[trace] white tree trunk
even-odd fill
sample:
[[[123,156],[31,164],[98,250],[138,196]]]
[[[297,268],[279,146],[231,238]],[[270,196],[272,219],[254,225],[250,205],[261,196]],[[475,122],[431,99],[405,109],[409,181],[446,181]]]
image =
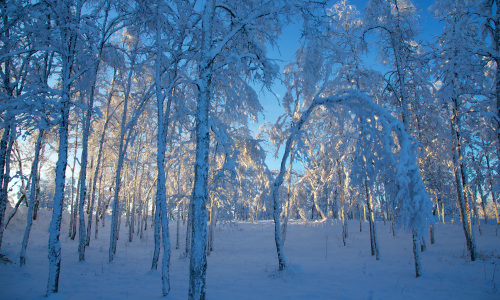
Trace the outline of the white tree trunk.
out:
[[[79,244],[78,249],[79,257],[79,261],[85,260],[85,247],[86,237],[84,207],[87,192],[86,185],[87,164],[88,158],[88,142],[90,127],[93,105],[93,90],[91,96],[89,100],[89,105],[87,109],[85,117],[84,124],[82,139],[82,148],[80,164],[79,187],[79,196],[77,197],[79,200],[78,206],[79,222]],[[92,90],[95,88],[92,86]],[[94,82],[95,85],[95,79]]]
[[[189,288],[188,299],[193,300],[200,300],[205,299],[206,287],[206,277],[207,263],[206,254],[207,232],[207,216],[206,205],[208,197],[208,191],[209,145],[209,131],[208,120],[210,101],[210,94],[212,75],[212,60],[210,51],[212,46],[212,30],[215,11],[215,0],[207,0],[202,16],[202,34],[200,54],[201,58],[199,66],[198,93],[196,117],[196,145],[194,173],[195,171],[190,213],[191,217],[191,228],[192,236],[191,240],[189,277]]]
[[[25,232],[22,243],[20,255],[20,266],[24,265],[26,261],[26,251],[30,232],[33,219],[34,209],[36,198],[36,193],[38,172],[39,156],[43,138],[44,131],[40,129],[35,148],[34,158],[31,170],[31,183],[30,190],[29,203],[27,217],[27,222]]]
[[[70,182],[71,188],[71,214],[68,235],[73,241],[76,235],[76,221],[78,210],[77,211],[78,204],[77,206],[78,190],[75,194],[75,187],[74,180],[76,167],[77,157],[76,153],[78,149],[78,135],[76,134],[75,136],[73,161],[71,169],[71,178]],[[79,124],[80,123],[76,122],[76,128],[75,132],[78,133],[79,131]],[[80,187],[77,183],[77,189]]]
[[[166,140],[168,131],[171,100],[170,97],[167,102],[166,112],[164,112],[164,106],[165,94],[162,90],[161,81],[161,58],[163,54],[161,44],[160,9],[159,4],[157,7],[157,24],[156,39],[157,45],[156,70],[156,87],[157,107],[158,125],[157,148],[157,184],[156,203],[157,217],[155,220],[155,256],[157,253],[157,248],[160,242],[156,231],[159,227],[161,221],[161,226],[163,250],[162,265],[162,292],[163,296],[167,296],[170,290],[170,280],[169,276],[170,258],[170,244],[166,202],[166,181],[165,162]],[[158,257],[153,257],[153,267],[156,267]]]
[[[378,246],[378,241],[376,231],[376,226],[375,217],[373,209],[372,196],[369,189],[367,182],[365,180],[365,187],[366,197],[368,212],[368,219],[370,227],[370,232],[371,252],[372,256],[376,256],[376,260],[380,260],[380,252]]]
[[[68,143],[69,113],[71,101],[70,89],[71,85],[71,80],[77,37],[73,27],[66,23],[72,19],[68,16],[64,16],[59,20],[63,23],[59,25],[61,29],[61,41],[65,50],[61,55],[62,60],[61,79],[62,84],[61,95],[59,106],[59,141],[58,158],[55,171],[55,187],[52,217],[49,228],[48,254],[49,262],[49,271],[47,289],[47,296],[58,292],[61,258],[60,230],[62,215],[66,174],[66,167],[68,159]],[[69,15],[74,14],[79,18],[81,11],[81,1],[76,4],[76,12],[71,12],[68,4],[62,2],[57,4],[61,8],[61,13]],[[73,21],[78,25],[79,19]]]
[[[126,84],[126,89],[123,102],[123,110],[121,119],[120,138],[118,152],[118,159],[117,168],[115,176],[115,184],[112,208],[112,215],[110,236],[109,259],[110,263],[113,259],[116,252],[116,244],[118,237],[119,219],[121,215],[121,210],[119,210],[119,194],[121,186],[121,172],[126,153],[126,143],[125,138],[128,104],[132,82],[132,76],[134,72],[134,68],[131,67],[128,74]],[[137,39],[133,50],[131,65],[135,65],[137,46],[139,39]]]
[[[461,215],[462,223],[467,245],[468,250],[472,261],[475,261],[477,256],[473,228],[472,228],[470,208],[467,192],[466,182],[465,167],[463,161],[461,145],[460,126],[458,112],[458,104],[457,99],[453,99],[454,103],[453,113],[454,115],[451,121],[453,146],[453,159],[455,171],[455,177],[457,190],[458,202]]]
[[[58,292],[61,257],[60,230],[63,206],[68,150],[69,106],[70,108],[70,88],[69,83],[63,85],[61,103],[60,101],[59,130],[59,140],[58,159],[56,164],[55,193],[54,192],[52,219],[51,220],[49,230],[48,256],[49,260],[49,272],[47,288],[47,295]],[[72,57],[68,57],[68,55],[64,55],[63,58],[62,78],[64,83],[68,81],[71,75],[71,71]]]
[[[99,68],[100,60],[106,38],[106,29],[108,14],[110,7],[110,1],[106,1],[105,17],[101,31],[101,37],[98,50],[97,61],[92,71],[92,82],[90,88],[89,100],[83,124],[84,127],[82,137],[82,150],[80,163],[79,190],[79,245],[78,249],[79,255],[79,261],[85,260],[85,247],[88,243],[89,239],[90,229],[89,228],[86,232],[85,227],[84,210],[83,208],[87,192],[86,185],[87,162],[88,158],[88,142],[90,130],[96,85],[97,75]],[[90,228],[91,224],[91,214],[89,211],[88,222],[89,222],[88,227]],[[88,205],[93,207],[93,202],[94,198],[92,198],[92,204]]]
[[[348,234],[348,224],[346,220],[345,203],[344,188],[345,186],[343,178],[343,171],[341,166],[339,160],[337,160],[338,168],[338,175],[339,185],[341,200],[341,208],[342,228],[342,238],[344,246],[346,246]]]

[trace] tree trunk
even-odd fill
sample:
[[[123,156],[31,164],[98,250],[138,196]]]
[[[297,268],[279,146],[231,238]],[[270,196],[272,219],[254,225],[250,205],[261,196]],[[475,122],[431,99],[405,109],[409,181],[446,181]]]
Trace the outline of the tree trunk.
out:
[[[205,299],[206,287],[206,275],[207,265],[206,254],[207,232],[207,218],[206,205],[208,197],[207,182],[208,178],[209,156],[209,127],[208,123],[210,102],[212,73],[212,60],[211,56],[212,40],[212,31],[215,12],[215,0],[207,0],[202,16],[202,26],[200,52],[199,74],[198,83],[198,94],[196,114],[196,141],[193,196],[190,211],[192,222],[192,232],[189,275],[189,287],[188,300],[201,300]]]
[[[84,127],[82,139],[82,148],[80,169],[79,182],[78,181],[79,187],[78,186],[79,194],[78,198],[79,200],[78,204],[79,224],[79,244],[78,249],[79,257],[79,261],[85,261],[85,247],[86,237],[84,209],[84,205],[87,193],[86,186],[87,163],[88,159],[88,142],[90,126],[92,112],[91,111],[93,107],[93,96],[92,99],[89,100],[89,106],[87,109],[85,118],[84,123]]]
[[[212,197],[210,207],[209,227],[208,236],[207,251],[207,255],[209,255],[211,251],[213,251],[214,228],[216,224],[216,206],[214,203],[215,201]]]
[[[159,218],[155,222],[161,222],[162,239],[163,245],[162,270],[162,290],[163,296],[167,296],[170,290],[170,279],[169,274],[171,249],[170,248],[169,226],[166,202],[166,178],[169,174],[165,170],[165,163],[166,141],[168,134],[168,130],[170,123],[170,110],[172,102],[172,97],[168,97],[166,105],[164,104],[166,94],[171,92],[170,87],[166,92],[162,91],[161,79],[162,59],[163,53],[161,39],[162,30],[160,20],[160,5],[157,6],[156,37],[157,51],[155,69],[156,92],[157,104],[158,126],[157,151],[157,169],[158,167],[157,179],[156,209],[160,211],[155,215]],[[155,223],[155,253],[156,255],[157,237],[157,226]],[[174,78],[177,72],[174,68]],[[156,264],[153,260],[153,266]]]
[[[70,100],[70,88],[74,55],[74,51],[77,37],[75,32],[70,32],[71,29],[63,24],[61,27],[61,40],[67,43],[67,53],[62,55],[61,83],[62,82],[61,100],[59,104],[59,140],[58,159],[56,165],[55,188],[52,217],[49,228],[48,256],[49,260],[49,271],[47,289],[47,296],[58,292],[61,258],[60,230],[62,215],[65,185],[66,172],[66,168],[68,157],[68,139]],[[78,5],[76,15],[79,16],[81,7]],[[66,14],[71,14],[68,6]]]
[[[371,250],[371,254],[372,256],[376,256],[376,260],[380,260],[380,255],[378,247],[378,243],[376,233],[376,227],[374,211],[373,212],[372,196],[369,190],[368,185],[366,179],[365,181],[365,190],[367,202],[368,215],[368,219],[370,226],[370,234]]]
[[[159,255],[160,251],[161,235],[161,218],[160,211],[161,211],[159,199],[158,192],[159,184],[158,180],[160,175],[157,175],[157,187],[156,200],[154,203],[154,221],[153,219],[154,227],[154,249],[151,268],[152,270],[156,270],[158,266]],[[160,172],[160,170],[157,171]]]
[[[493,184],[491,178],[490,179],[490,191],[492,198],[494,209],[497,225],[500,225],[500,220],[498,211],[497,207],[496,196],[494,192],[493,191]],[[490,161],[488,156],[486,156],[487,166],[488,170],[492,170],[491,169]]]
[[[85,118],[83,122],[82,147],[80,166],[79,185],[79,201],[78,205],[79,219],[79,245],[78,249],[79,255],[79,261],[85,260],[85,247],[87,239],[86,236],[84,212],[84,204],[87,194],[86,180],[87,174],[88,148],[88,140],[89,138],[92,113],[94,102],[94,93],[96,85],[97,74],[99,63],[97,63],[94,70],[90,94],[87,109],[86,108]],[[91,221],[91,217],[89,214],[89,222]]]
[[[191,249],[192,228],[192,219],[191,215],[190,210],[188,210],[187,217],[187,222],[185,240],[185,254],[186,256],[190,255]],[[191,206],[189,201],[189,203],[188,202],[190,208]]]
[[[40,129],[39,132],[35,148],[34,158],[31,170],[31,183],[30,190],[29,203],[27,217],[27,222],[25,232],[22,243],[20,255],[20,266],[24,265],[26,261],[26,251],[30,232],[33,219],[34,209],[36,198],[36,183],[38,176],[38,172],[39,156],[43,138],[44,131]]]
[[[129,229],[129,242],[131,242],[133,241],[133,237],[135,221],[135,203],[136,199],[135,194],[130,204],[130,210]]]
[[[315,210],[318,212],[319,216],[323,221],[324,219],[325,221],[326,217],[323,211],[319,205],[318,200],[318,194],[316,189],[313,194],[314,206]]]
[[[111,88],[107,98],[106,119],[100,137],[99,142],[99,146],[97,156],[97,160],[92,182],[91,193],[91,205],[88,224],[87,229],[87,246],[89,245],[90,241],[91,222],[93,207],[95,202],[97,181],[99,177],[99,189],[101,189],[102,177],[102,172],[100,169],[103,152],[106,131],[109,123],[114,112],[110,112],[110,108],[117,72],[115,68],[111,84]],[[99,197],[97,205],[96,215],[95,220],[95,238],[97,238],[98,230],[98,225],[100,205],[99,204],[102,197]]]
[[[27,192],[30,188],[31,180],[32,173],[31,172],[26,185],[23,172],[23,167],[21,155],[20,155],[17,143],[14,142],[12,149],[13,150],[13,154],[15,158],[18,162],[18,168],[19,176],[21,180],[21,186],[19,189],[19,193],[22,195],[18,199],[13,209],[10,213],[3,227],[3,230],[7,229],[10,222],[17,212],[20,205],[24,202],[27,208],[29,206]]]
[[[486,198],[483,192],[483,190],[481,185],[478,181],[478,191],[480,195],[481,201],[481,208],[482,208],[485,221],[485,224],[488,224],[488,218],[486,208]]]
[[[419,238],[417,233],[414,229],[412,232],[413,242],[413,250],[415,266],[416,277],[418,278],[419,277],[422,275],[421,271],[420,254],[418,250]]]
[[[95,219],[95,239],[97,239],[98,235],[98,228],[99,220],[105,213],[104,204],[104,200],[102,194],[102,181],[103,173],[101,169],[99,176],[99,195],[97,201],[97,205]],[[103,219],[103,223],[104,225],[104,221]]]
[[[39,164],[39,169],[37,173],[37,177],[35,182],[36,186],[35,193],[35,200],[34,209],[33,220],[36,220],[39,207],[40,193],[40,182],[41,164]],[[43,157],[43,151],[42,149],[42,155],[41,153],[40,157]]]
[[[481,236],[482,234],[481,223],[480,219],[477,205],[476,201],[476,197],[477,193],[472,193],[470,190],[470,188],[468,188],[469,195],[472,203],[472,207],[473,209],[474,215],[476,218],[477,223],[478,225],[478,229]]]
[[[445,201],[441,200],[441,210],[442,222],[444,225],[446,221],[445,220],[445,209],[444,202]]]
[[[360,207],[359,202],[356,198],[356,204],[358,212],[359,226],[359,231],[362,232],[362,220]]]
[[[15,205],[12,211],[11,211],[7,220],[5,223],[4,229],[8,229],[7,228],[11,220],[15,215],[18,209],[22,202],[28,203],[26,192],[23,187],[21,191],[20,190],[21,195]],[[30,186],[26,187],[29,188],[29,187]],[[30,205],[25,205],[28,206]]]
[[[341,200],[341,208],[342,228],[342,238],[344,246],[346,246],[346,242],[348,235],[348,230],[346,218],[345,207],[344,187],[343,174],[339,161],[337,159],[338,169],[338,175],[339,185]]]
[[[12,140],[11,130],[14,125],[14,115],[7,109],[5,112],[5,118],[2,125],[3,133],[0,142],[0,249],[2,244],[5,213],[7,207],[8,197],[8,183],[10,180],[10,171],[9,166],[10,152],[8,149],[10,144],[9,140]],[[8,56],[3,59],[2,72],[3,76],[2,89],[2,97],[6,97],[7,99],[2,99],[2,102],[11,100],[14,96],[14,88],[11,82],[11,67],[12,59]],[[2,49],[5,53],[9,53],[12,49],[12,42],[10,36],[10,31],[7,27],[9,26],[3,26],[7,28],[2,29],[2,40],[3,42]],[[3,7],[8,2],[4,1],[1,10],[3,24],[7,24],[11,22],[9,13],[7,9]]]
[[[282,241],[284,245],[286,238],[288,220],[289,216],[290,204],[291,182],[292,176],[293,156],[293,152],[291,149],[290,156],[290,163],[288,173],[288,178],[287,195],[284,215],[282,227]]]
[[[177,205],[177,218],[176,223],[177,221],[176,232],[176,245],[175,249],[179,249],[180,247],[180,204],[179,202]]]
[[[430,237],[431,245],[435,243],[435,230],[433,225],[430,225]]]
[[[472,261],[476,261],[476,247],[473,234],[471,223],[470,211],[466,188],[466,183],[464,180],[466,179],[464,167],[462,160],[461,148],[460,127],[458,122],[457,101],[458,100],[454,99],[455,108],[453,109],[454,115],[451,121],[453,140],[453,159],[455,170],[455,176],[457,191],[459,208],[460,210],[462,223],[468,249]]]
[[[68,235],[73,241],[76,235],[76,221],[77,207],[75,197],[75,186],[74,182],[76,163],[77,159],[78,139],[78,135],[75,135],[74,152],[73,161],[71,171],[71,178],[70,182],[71,186],[71,193],[70,197],[71,205],[71,213],[69,227]],[[76,130],[74,131],[78,132],[79,130],[79,126],[78,128],[79,123],[77,121],[76,126]]]
[[[5,154],[2,153],[3,159],[3,167],[0,171],[2,173],[0,192],[0,248],[1,248],[3,237],[3,233],[6,225],[5,218],[5,214],[8,201],[8,187],[10,180],[10,158],[15,137],[16,133],[15,125],[8,125],[6,129],[4,129],[4,137],[7,132],[6,141],[6,145]],[[3,137],[2,142],[3,144]]]
[[[118,157],[117,168],[115,176],[115,184],[112,208],[112,217],[110,235],[109,260],[111,262],[114,258],[116,251],[116,242],[118,238],[118,224],[121,213],[119,210],[119,194],[121,186],[121,173],[123,164],[125,157],[125,138],[128,104],[132,82],[132,76],[134,72],[134,68],[131,67],[128,74],[126,84],[126,89],[123,102],[123,110],[121,120],[120,136],[118,152]],[[137,39],[133,50],[131,65],[135,65],[137,46],[139,39]]]

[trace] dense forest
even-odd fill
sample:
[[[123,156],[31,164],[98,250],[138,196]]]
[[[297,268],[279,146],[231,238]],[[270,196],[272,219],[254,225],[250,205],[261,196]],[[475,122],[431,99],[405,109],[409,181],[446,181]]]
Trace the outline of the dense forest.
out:
[[[49,271],[46,295],[58,292],[61,258],[61,233],[78,241],[78,261],[85,261],[85,255],[106,219],[109,230],[109,263],[115,259],[118,238],[140,239],[149,226],[154,228],[154,251],[150,269],[161,267],[163,296],[169,295],[171,244],[184,249],[189,261],[189,299],[205,299],[207,258],[212,250],[215,226],[223,222],[273,220],[278,270],[287,269],[284,247],[289,220],[341,220],[344,246],[348,237],[348,223],[355,219],[369,224],[372,255],[379,259],[376,220],[390,223],[394,236],[400,228],[409,232],[412,238],[415,275],[420,277],[420,256],[425,247],[425,237],[434,235],[433,225],[457,219],[462,226],[469,260],[479,259],[473,228],[490,223],[500,224],[497,205],[499,195],[500,119],[500,8],[497,0],[438,0],[425,6],[411,0],[367,0],[356,6],[346,0],[334,1],[300,0],[47,0],[41,1],[11,0],[1,2],[0,61],[0,248],[9,223],[20,207],[28,207],[25,232],[20,249],[19,265],[29,262],[27,251],[31,227],[41,209],[51,210],[48,241]],[[292,26],[300,28],[300,43],[293,60],[284,66],[268,53],[287,47],[279,37]],[[262,123],[264,101],[275,101],[284,109],[276,121]],[[438,21],[441,26],[422,40],[424,14]],[[275,167],[266,165],[266,156],[275,155],[281,164]],[[63,212],[70,214],[69,228],[61,228]],[[180,241],[179,223],[186,223],[185,241]],[[176,221],[177,236],[170,237],[169,226]],[[281,96],[273,92],[277,84],[287,91]]]

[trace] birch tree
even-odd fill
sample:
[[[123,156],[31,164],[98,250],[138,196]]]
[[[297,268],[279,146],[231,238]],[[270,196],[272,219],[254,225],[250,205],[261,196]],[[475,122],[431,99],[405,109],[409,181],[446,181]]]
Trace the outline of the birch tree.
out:
[[[469,177],[464,155],[466,144],[466,133],[462,124],[467,115],[467,108],[474,97],[482,92],[478,87],[478,83],[483,82],[482,71],[484,62],[476,55],[472,55],[468,48],[469,43],[477,43],[477,26],[469,16],[467,7],[465,2],[461,1],[454,3],[443,1],[435,5],[436,13],[446,22],[440,41],[443,49],[438,58],[439,71],[438,75],[443,87],[438,92],[438,97],[444,101],[448,107],[449,121],[451,132],[453,163],[457,201],[467,245],[471,260],[476,260],[477,252],[471,218],[471,202],[468,183]]]
[[[110,263],[114,258],[116,251],[116,243],[118,238],[119,220],[121,213],[119,202],[120,191],[122,184],[122,170],[128,146],[134,136],[134,128],[146,105],[153,93],[154,85],[144,85],[151,79],[146,76],[140,80],[136,80],[144,70],[144,63],[141,59],[148,60],[149,58],[140,56],[139,52],[142,47],[140,32],[135,31],[139,28],[135,28],[128,31],[126,31],[123,37],[123,42],[130,51],[126,53],[129,66],[126,72],[123,89],[123,100],[120,125],[120,131],[118,141],[118,154],[116,166],[116,174],[114,180],[114,191],[112,203],[112,216],[110,237],[109,258]],[[129,114],[129,106],[133,107]]]
[[[279,189],[282,183],[291,146],[293,139],[300,136],[302,127],[315,108],[323,105],[330,109],[335,109],[335,106],[342,105],[346,106],[354,113],[361,116],[363,120],[377,116],[379,124],[366,133],[376,139],[380,139],[382,157],[388,159],[394,169],[393,175],[396,180],[398,191],[396,198],[396,202],[398,206],[397,215],[398,224],[415,232],[413,243],[420,241],[414,238],[426,230],[431,210],[430,201],[416,164],[416,141],[406,133],[405,127],[386,110],[372,102],[367,96],[355,91],[349,90],[339,95],[327,97],[316,96],[311,105],[301,116],[290,130],[291,134],[286,142],[284,153],[281,162],[280,172],[274,181],[273,203],[277,203],[279,195]],[[274,209],[275,221],[275,231],[279,265],[282,270],[286,265],[281,240],[279,224],[278,209],[276,205]],[[391,145],[395,142],[391,132],[396,134],[401,149],[394,155]],[[416,276],[420,276],[420,263],[418,253],[414,249]],[[367,123],[363,121],[360,125]]]
[[[251,1],[246,1],[236,6],[231,3],[216,3],[210,0],[205,3],[201,12],[201,39],[199,57],[198,73],[196,83],[198,90],[196,114],[196,137],[195,172],[193,192],[190,212],[192,216],[192,237],[191,241],[189,299],[205,299],[205,282],[207,264],[206,259],[206,247],[207,235],[206,228],[207,220],[206,207],[208,196],[207,186],[209,161],[209,114],[211,99],[212,80],[216,69],[234,63],[241,67],[240,76],[245,75],[252,79],[264,82],[268,87],[278,69],[266,59],[264,41],[273,41],[282,24],[278,21],[279,15],[287,6],[277,1],[268,1],[256,4]]]
[[[30,232],[34,214],[36,197],[37,195],[36,188],[37,190],[37,184],[39,168],[39,160],[42,144],[44,134],[44,130],[40,129],[38,133],[37,141],[35,146],[34,157],[32,164],[31,173],[31,178],[28,209],[27,218],[27,223],[22,243],[20,255],[20,266],[23,266],[26,262],[26,251]]]
[[[78,39],[78,33],[77,29],[80,23],[83,2],[79,1],[75,2],[71,1],[57,1],[45,7],[55,18],[58,29],[59,35],[58,39],[60,44],[56,46],[61,62],[61,81],[60,99],[58,106],[59,115],[58,116],[58,158],[56,166],[55,191],[53,203],[53,210],[52,217],[49,229],[49,272],[47,288],[47,295],[58,292],[61,258],[61,247],[59,239],[63,205],[65,184],[65,178],[67,159],[69,116],[69,112],[71,104],[71,85],[75,75],[75,55]]]
[[[80,162],[80,170],[78,186],[79,196],[78,210],[79,218],[79,244],[78,248],[79,256],[79,261],[85,260],[85,248],[88,238],[85,236],[90,232],[85,230],[84,208],[84,204],[87,194],[87,174],[88,146],[94,107],[94,99],[96,94],[98,73],[103,54],[107,42],[111,37],[120,27],[120,20],[124,17],[119,13],[115,16],[109,16],[114,13],[111,10],[111,1],[107,0],[102,7],[96,6],[91,14],[100,17],[100,26],[97,39],[89,41],[91,48],[90,52],[92,59],[89,63],[92,65],[91,70],[86,75],[89,81],[85,81],[88,96],[83,123],[82,140],[81,142],[82,146]]]

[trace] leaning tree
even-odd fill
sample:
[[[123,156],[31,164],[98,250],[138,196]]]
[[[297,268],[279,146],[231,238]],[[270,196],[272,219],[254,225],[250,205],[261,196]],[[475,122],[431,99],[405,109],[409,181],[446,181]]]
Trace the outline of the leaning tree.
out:
[[[346,90],[336,95],[324,97],[321,90],[314,98],[312,102],[290,129],[288,138],[286,142],[279,173],[274,181],[273,192],[273,216],[275,227],[275,240],[278,257],[279,270],[285,269],[286,264],[280,228],[280,214],[281,208],[279,200],[279,189],[283,182],[290,150],[293,142],[300,138],[303,133],[302,129],[313,111],[321,106],[333,112],[339,106],[343,106],[356,116],[353,120],[358,120],[358,128],[362,131],[362,135],[371,135],[373,139],[379,139],[378,155],[393,166],[393,177],[398,190],[394,202],[396,224],[412,231],[413,235],[413,248],[416,276],[420,277],[421,273],[419,254],[417,247],[419,236],[423,235],[431,218],[432,205],[418,168],[416,154],[418,144],[416,140],[407,133],[403,124],[386,110],[373,102],[367,94],[354,90]],[[376,120],[377,125],[366,126],[366,124],[374,124]]]

